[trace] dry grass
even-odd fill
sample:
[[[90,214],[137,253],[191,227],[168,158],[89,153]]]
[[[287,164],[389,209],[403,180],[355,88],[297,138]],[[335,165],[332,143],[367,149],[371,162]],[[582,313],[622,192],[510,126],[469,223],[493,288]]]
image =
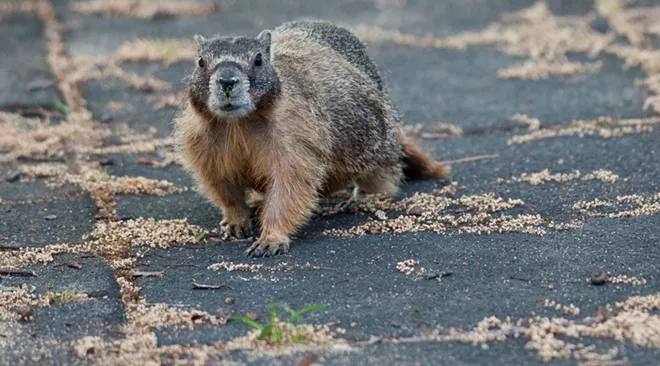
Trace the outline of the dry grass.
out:
[[[396,30],[389,30],[375,26],[360,25],[358,26],[349,27],[354,34],[364,42],[379,43],[391,42],[401,46],[429,48],[445,48],[463,50],[472,45],[480,45],[497,43],[504,41],[504,36],[498,32],[497,27],[492,26],[481,32],[469,33],[462,33],[461,35],[444,39],[438,38],[430,34],[424,37],[420,37],[415,35],[402,33]]]
[[[161,1],[157,0],[90,0],[88,1],[78,1],[73,4],[73,10],[80,13],[108,16],[122,16],[133,17],[143,19],[151,19],[157,16],[196,16],[213,14],[220,10],[216,5],[197,1],[176,0],[178,1],[166,0]]]
[[[652,215],[660,213],[660,192],[653,195],[643,196],[639,195],[625,196],[619,196],[614,200],[605,200],[597,199],[590,201],[583,201],[577,202],[573,205],[573,209],[589,217],[610,218],[621,218],[639,216]]]
[[[0,291],[0,322],[17,321],[22,317],[14,310],[17,308],[22,306],[37,307],[45,307],[49,306],[48,298],[44,295],[38,295],[34,293],[35,287],[30,285],[23,284],[17,287],[7,290]]]
[[[645,118],[637,119],[620,119],[608,117],[601,117],[595,120],[575,120],[568,124],[544,128],[522,135],[518,135],[514,136],[507,141],[507,145],[519,144],[546,139],[565,136],[576,136],[580,137],[589,136],[596,136],[605,139],[624,136],[630,134],[637,134],[653,132],[657,125],[660,125],[660,117]]]
[[[68,75],[67,80],[72,83],[77,84],[89,80],[100,80],[115,79],[123,81],[130,87],[140,91],[150,92],[155,91],[168,91],[172,88],[171,84],[150,75],[143,76],[130,72],[124,70],[110,58],[86,57],[80,57],[73,60],[74,67]]]
[[[616,304],[617,311],[612,313],[612,306],[606,305],[607,313],[598,309],[595,317],[587,317],[580,320],[573,320],[535,316],[527,319],[520,319],[514,322],[510,319],[501,320],[495,317],[486,317],[471,330],[449,329],[449,333],[442,329],[437,329],[430,334],[420,338],[427,341],[456,341],[481,345],[493,342],[503,342],[511,338],[527,338],[526,349],[536,352],[537,358],[543,361],[566,359],[573,359],[588,363],[612,361],[618,355],[617,348],[610,349],[605,353],[596,352],[596,345],[586,345],[585,337],[592,337],[620,342],[625,341],[644,347],[660,347],[660,334],[656,331],[660,325],[660,315],[649,313],[660,308],[659,294],[631,297],[625,302]],[[579,314],[579,308],[570,305],[565,306],[546,299],[544,306],[556,308],[574,316]]]
[[[604,35],[592,29],[589,25],[590,17],[559,17],[552,14],[546,2],[539,1],[532,6],[517,13],[505,14],[500,21],[494,22],[481,31],[475,32],[467,32],[448,38],[438,38],[432,35],[423,37],[375,27],[363,26],[351,28],[362,41],[377,43],[388,42],[410,47],[443,48],[463,50],[469,46],[478,45],[496,44],[502,52],[512,55],[528,57],[529,60],[498,71],[498,76],[502,78],[544,79],[554,75],[567,75],[585,72],[590,73],[600,71],[601,62],[585,63],[570,62],[566,55],[570,53],[587,53],[594,58],[614,40],[614,34]]]
[[[66,244],[55,244],[42,247],[26,247],[13,251],[4,251],[0,252],[0,267],[7,268],[18,268],[35,264],[45,264],[53,261],[54,260],[53,256],[57,254],[72,253],[86,253],[91,252],[91,247],[87,244],[78,245]]]
[[[39,0],[38,14],[44,25],[44,36],[46,40],[48,49],[47,60],[52,72],[56,79],[58,87],[63,96],[65,104],[71,108],[74,112],[81,113],[82,117],[77,119],[80,121],[91,121],[91,114],[84,108],[82,103],[83,99],[79,86],[67,76],[73,72],[74,67],[66,52],[66,48],[62,36],[62,26],[57,20],[54,8],[48,0]]]
[[[0,4],[0,19],[5,16],[10,14],[21,13],[35,13],[38,8],[38,0],[13,0],[1,3]]]
[[[641,7],[631,8],[625,8],[631,1],[617,0],[600,0],[596,2],[596,10],[606,18],[610,27],[620,34],[626,37],[629,45],[611,45],[605,51],[624,60],[624,67],[641,66],[648,76],[640,84],[648,87],[652,94],[644,103],[644,111],[651,107],[656,113],[660,113],[660,53],[653,45],[651,38],[660,35],[660,8],[656,7],[650,8]]]
[[[54,177],[48,184],[51,187],[58,187],[67,184],[72,184],[78,186],[89,194],[95,201],[98,212],[97,219],[107,219],[116,217],[116,206],[115,197],[120,194],[147,194],[161,196],[177,192],[181,192],[187,190],[187,188],[180,188],[167,181],[158,181],[142,177],[118,177],[111,175],[95,167],[89,165],[85,165],[80,168],[80,172],[75,174],[68,173]]]
[[[21,158],[40,159],[44,160],[62,158],[68,153],[81,153],[101,145],[101,140],[111,134],[109,129],[91,122],[91,115],[81,112],[70,116],[64,121],[56,125],[52,125],[47,121],[24,118],[16,114],[0,112],[0,129],[4,130],[0,138],[0,148],[9,149],[9,153],[0,155],[0,162],[9,163]]]
[[[112,55],[112,60],[117,63],[127,63],[131,62],[135,63],[144,62],[160,62],[169,65],[177,62],[193,60],[197,56],[196,46],[194,40],[190,39],[140,39],[123,43]]]
[[[257,351],[262,354],[271,355],[283,354],[320,349],[327,351],[347,351],[352,350],[347,341],[337,338],[338,333],[344,333],[343,329],[339,328],[332,331],[328,325],[318,325],[318,326],[307,324],[296,325],[278,320],[277,320],[278,325],[282,331],[282,345],[270,340],[258,340],[260,331],[255,329],[249,332],[246,336],[235,339],[227,343],[225,347],[226,351],[244,350],[249,351]],[[291,340],[297,336],[301,336],[305,339],[305,343],[298,343]]]
[[[345,230],[332,229],[324,231],[323,235],[342,236],[359,236],[369,234],[397,234],[407,232],[423,232],[427,231],[439,233],[454,232],[458,234],[484,234],[510,232],[520,232],[544,236],[552,223],[536,215],[519,214],[515,215],[508,215],[502,212],[524,205],[523,201],[516,199],[504,199],[491,193],[480,195],[465,195],[457,197],[451,197],[446,195],[450,188],[432,193],[416,193],[411,197],[395,202],[388,198],[381,198],[377,196],[370,197],[360,203],[358,209],[363,212],[373,214],[374,218],[364,224]]]
[[[459,136],[465,134],[462,128],[456,125],[448,123],[435,123],[433,124],[426,124],[404,125],[402,129],[404,134],[409,137],[414,138],[430,139],[445,138],[453,136]]]
[[[512,115],[511,120],[520,122],[521,123],[528,125],[528,131],[536,131],[540,129],[541,125],[541,121],[538,119],[534,118],[530,118],[529,116],[522,114],[517,114],[513,116]]]
[[[567,305],[563,305],[553,300],[545,299],[544,302],[544,307],[548,308],[552,308],[564,314],[569,315],[575,315],[575,316],[580,314],[580,309],[574,305],[572,304]]]
[[[546,79],[551,76],[566,75],[570,75],[582,73],[594,73],[599,72],[602,66],[602,62],[585,63],[565,61],[560,62],[541,60],[530,60],[516,64],[504,69],[498,70],[497,77],[504,79],[520,79],[537,80]]]
[[[198,310],[188,310],[178,307],[173,307],[166,304],[149,304],[141,302],[137,304],[132,304],[129,313],[128,323],[130,327],[143,330],[153,330],[165,327],[176,326],[183,326],[188,329],[192,329],[195,326],[204,324],[217,325],[222,324],[216,317],[206,312]],[[227,319],[219,319],[224,323]]]
[[[73,348],[76,355],[83,358],[87,358],[97,364],[126,365],[143,365],[156,366],[164,363],[202,365],[208,364],[211,357],[218,356],[222,353],[222,348],[218,346],[182,346],[178,345],[170,346],[159,346],[155,332],[140,331],[127,334],[122,340],[109,341],[97,336],[90,336],[71,342]]]
[[[595,3],[596,11],[602,16],[606,18],[609,24],[615,32],[626,37],[627,41],[634,47],[647,48],[652,46],[651,42],[648,37],[652,35],[660,35],[660,28],[657,23],[660,18],[660,8],[654,7],[647,7],[625,8],[632,2],[629,0],[597,0]]]
[[[610,171],[601,169],[594,171],[583,176],[579,170],[575,170],[570,173],[559,173],[551,174],[548,169],[545,169],[540,172],[534,173],[524,173],[517,177],[512,177],[508,179],[499,178],[494,182],[499,183],[515,183],[526,182],[532,185],[541,185],[547,182],[555,182],[562,183],[576,180],[581,178],[582,181],[600,180],[605,182],[614,183],[620,178],[617,175]]]

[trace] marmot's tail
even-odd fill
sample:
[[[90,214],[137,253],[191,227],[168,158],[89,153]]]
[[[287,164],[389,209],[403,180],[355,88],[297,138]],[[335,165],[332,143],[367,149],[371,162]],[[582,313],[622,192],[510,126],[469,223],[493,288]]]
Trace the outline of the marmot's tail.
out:
[[[448,177],[451,172],[451,166],[437,162],[414,141],[400,132],[399,135],[399,141],[402,146],[403,152],[403,170],[405,178],[411,180],[439,179]]]

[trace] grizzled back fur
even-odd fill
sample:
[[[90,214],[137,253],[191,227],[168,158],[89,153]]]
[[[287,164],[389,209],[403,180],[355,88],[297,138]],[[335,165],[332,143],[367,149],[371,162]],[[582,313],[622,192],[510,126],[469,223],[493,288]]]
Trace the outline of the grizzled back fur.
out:
[[[275,31],[281,31],[300,30],[304,32],[309,36],[319,43],[329,47],[343,56],[352,64],[364,72],[377,83],[379,90],[383,90],[385,85],[383,80],[376,65],[368,54],[366,46],[352,33],[349,30],[324,21],[309,19],[301,19],[288,22],[283,24],[275,29]]]

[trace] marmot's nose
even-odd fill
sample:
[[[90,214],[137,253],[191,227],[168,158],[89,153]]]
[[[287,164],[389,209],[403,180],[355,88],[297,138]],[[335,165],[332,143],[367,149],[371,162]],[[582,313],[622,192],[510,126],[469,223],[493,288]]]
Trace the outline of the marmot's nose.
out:
[[[239,79],[236,77],[231,77],[225,78],[221,76],[221,77],[218,78],[218,82],[221,86],[223,90],[227,91],[231,91],[235,84],[239,83]]]

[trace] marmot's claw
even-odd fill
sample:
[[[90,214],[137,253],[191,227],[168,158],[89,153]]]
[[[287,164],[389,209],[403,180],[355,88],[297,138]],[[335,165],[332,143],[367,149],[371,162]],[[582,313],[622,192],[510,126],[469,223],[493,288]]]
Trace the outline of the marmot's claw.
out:
[[[274,243],[264,242],[257,240],[246,250],[245,254],[249,256],[255,257],[260,256],[268,257],[273,256],[280,254],[287,254],[290,246],[288,242],[280,243]]]
[[[341,213],[345,213],[349,211],[351,208],[356,202],[356,200],[352,197],[340,203],[336,206],[337,211]]]
[[[240,224],[229,224],[224,219],[221,223],[221,225],[226,232],[230,235],[238,239],[243,239],[251,236],[253,232],[252,227],[250,220],[246,220],[246,221]]]
[[[362,194],[362,192],[358,189],[360,188],[356,186],[353,190],[350,197],[337,205],[336,208],[340,213],[345,213],[354,208]]]

